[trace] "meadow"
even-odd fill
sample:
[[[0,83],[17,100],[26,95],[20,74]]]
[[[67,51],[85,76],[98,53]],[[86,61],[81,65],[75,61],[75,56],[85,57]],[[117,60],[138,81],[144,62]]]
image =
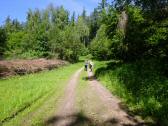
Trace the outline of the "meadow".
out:
[[[53,93],[54,92],[60,92],[65,88],[63,88],[71,75],[74,72],[79,68],[81,67],[81,63],[77,63],[79,64],[74,64],[63,67],[61,67],[57,69],[49,71],[44,71],[40,73],[26,75],[24,76],[16,76],[11,78],[5,79],[1,79],[0,82],[0,122],[3,123],[7,122],[14,118],[28,108],[31,109],[31,106],[37,102],[41,99]]]

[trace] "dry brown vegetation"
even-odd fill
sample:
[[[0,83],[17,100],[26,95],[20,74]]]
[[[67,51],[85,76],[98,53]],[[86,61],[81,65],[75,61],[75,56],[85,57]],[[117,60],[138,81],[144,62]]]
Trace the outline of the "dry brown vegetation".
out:
[[[7,77],[15,75],[22,75],[26,74],[39,72],[45,70],[49,70],[60,67],[60,66],[67,65],[68,63],[68,62],[61,60],[53,59],[55,60],[47,60],[42,58],[42,59],[26,60],[16,60],[4,61],[0,61],[0,78],[5,77]]]

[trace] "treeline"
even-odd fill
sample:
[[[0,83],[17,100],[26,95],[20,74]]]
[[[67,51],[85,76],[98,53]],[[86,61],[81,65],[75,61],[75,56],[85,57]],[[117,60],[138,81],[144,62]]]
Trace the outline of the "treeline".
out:
[[[41,10],[37,9],[33,11],[34,10],[29,10],[27,14],[26,22],[21,23],[16,19],[12,20],[9,16],[5,21],[4,25],[0,27],[0,55],[1,59],[4,58],[36,58],[41,57],[52,58],[54,57],[67,60],[74,62],[78,60],[79,56],[83,53],[87,51],[86,47],[89,40],[89,30],[86,19],[86,11],[84,10],[82,14],[76,18],[75,13],[71,16],[68,11],[63,8],[63,6],[59,7],[55,7],[51,4],[45,10]]]
[[[70,13],[62,7],[55,7],[51,4],[44,10],[29,10],[27,14],[27,19],[24,23],[20,23],[17,19],[12,20],[8,16],[4,25],[0,27],[0,57],[7,58],[13,57],[14,58],[45,57],[52,57],[54,56],[63,59],[77,61],[80,54],[86,55],[90,52],[96,59],[120,59],[124,61],[135,61],[142,58],[158,58],[163,60],[166,62],[168,58],[168,46],[167,42],[168,36],[168,13],[167,0],[118,0],[107,2],[107,0],[102,0],[99,4],[89,16],[86,15],[86,11],[84,9],[82,14],[76,17],[74,12],[70,17]]]

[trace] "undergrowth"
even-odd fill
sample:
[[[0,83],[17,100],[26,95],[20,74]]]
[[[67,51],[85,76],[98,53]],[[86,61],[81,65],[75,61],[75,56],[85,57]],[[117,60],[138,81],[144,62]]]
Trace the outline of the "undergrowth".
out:
[[[168,126],[168,78],[163,75],[159,67],[158,66],[157,61],[155,62],[149,60],[147,61],[142,60],[144,61],[139,61],[132,63],[124,63],[117,61],[100,62],[96,62],[95,69],[95,74],[98,79],[113,93],[121,98],[127,104],[129,108],[134,114],[139,115],[145,118],[150,117],[151,117],[158,123],[155,125]]]

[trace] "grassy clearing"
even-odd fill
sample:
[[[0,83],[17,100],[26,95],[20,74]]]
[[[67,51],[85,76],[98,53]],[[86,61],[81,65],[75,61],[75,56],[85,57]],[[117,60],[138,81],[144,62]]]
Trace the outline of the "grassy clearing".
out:
[[[10,120],[23,111],[27,108],[29,108],[30,109],[32,105],[48,95],[53,91],[60,92],[60,86],[64,87],[66,83],[66,82],[72,74],[74,72],[83,64],[81,64],[81,63],[59,68],[55,70],[42,72],[40,73],[27,75],[25,76],[18,76],[4,80],[0,80],[0,122],[5,122]]]
[[[167,126],[168,124],[168,102],[167,104],[168,98],[168,79],[160,74],[156,67],[155,67],[154,63],[149,61],[143,62],[140,61],[135,63],[130,63],[124,64],[120,62],[113,61],[111,62],[96,62],[95,69],[95,73],[98,79],[114,94],[120,97],[126,103],[130,109],[132,111],[136,114],[140,115],[145,118],[149,120],[150,119],[146,117],[151,117],[159,123],[156,125],[162,125]]]

